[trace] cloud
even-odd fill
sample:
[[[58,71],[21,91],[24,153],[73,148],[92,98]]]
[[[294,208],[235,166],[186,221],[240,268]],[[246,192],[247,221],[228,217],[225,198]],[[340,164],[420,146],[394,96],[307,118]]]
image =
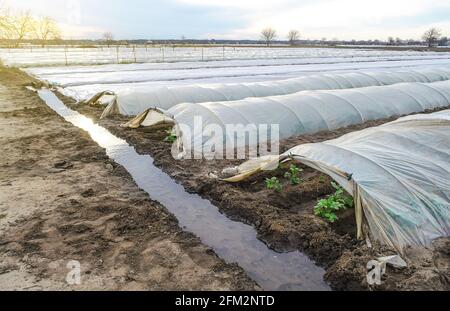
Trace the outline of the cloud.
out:
[[[270,26],[276,28],[280,36],[285,34],[291,29],[300,29],[307,38],[338,37],[345,39],[383,38],[394,31],[397,36],[418,37],[418,34],[413,32],[418,28],[423,29],[430,26],[430,23],[424,23],[422,27],[412,27],[406,23],[410,17],[418,17],[442,10],[450,10],[450,2],[438,0],[328,0],[306,1],[290,1],[286,0],[278,1],[245,1],[233,0],[229,1],[211,0],[178,0],[184,3],[212,7],[222,10],[227,9],[232,10],[245,20],[245,27],[231,29],[222,33],[208,34],[219,38],[255,38],[264,27]],[[394,22],[404,19],[405,23],[403,27],[392,27]],[[443,23],[441,20],[436,23]]]
[[[89,26],[85,26],[73,24],[63,23],[59,23],[60,29],[61,27],[62,37],[68,39],[75,39],[96,38],[100,38],[103,33],[107,30],[104,28]]]
[[[450,22],[450,1],[446,0],[263,0],[99,0],[92,1],[85,0],[0,0],[18,10],[29,10],[36,15],[49,15],[61,23],[66,37],[75,38],[99,38],[104,31],[112,31],[118,39],[140,38],[157,39],[186,37],[195,38],[258,39],[260,31],[267,26],[274,27],[277,31],[280,39],[284,39],[290,29],[299,29],[305,39],[319,39],[323,37],[345,39],[385,39],[389,36],[398,36],[404,38],[419,38],[425,29],[432,26],[439,26],[447,36]]]
[[[101,34],[105,32],[105,28],[85,21],[87,15],[82,12],[82,2],[78,0],[63,0],[59,1],[49,0],[23,0],[19,1],[15,0],[2,0],[1,4],[2,4],[12,9],[12,13],[29,12],[36,16],[49,16],[55,19],[58,23],[61,29],[61,34],[63,38],[73,39],[94,38],[100,38]]]

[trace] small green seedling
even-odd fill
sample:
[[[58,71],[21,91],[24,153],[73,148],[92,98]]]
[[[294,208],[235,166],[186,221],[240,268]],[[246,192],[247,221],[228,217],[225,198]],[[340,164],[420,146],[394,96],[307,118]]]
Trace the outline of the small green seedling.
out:
[[[277,192],[281,192],[283,188],[282,184],[280,182],[277,177],[273,177],[269,179],[268,177],[266,180],[266,185],[267,189],[273,190]]]
[[[296,185],[300,184],[301,180],[299,177],[300,172],[304,171],[303,170],[292,164],[290,167],[289,171],[285,173],[284,177],[290,180],[291,185]]]
[[[323,218],[327,219],[329,222],[333,223],[339,219],[336,214],[338,211],[353,207],[354,202],[352,197],[345,195],[343,188],[337,184],[333,182],[332,185],[336,191],[334,194],[329,196],[325,199],[320,200],[317,204],[314,210],[316,215]]]
[[[319,182],[323,184],[326,182],[326,177],[323,175],[322,174],[319,178]]]
[[[176,142],[177,138],[178,137],[174,134],[172,130],[168,130],[166,131],[167,135],[164,140],[164,142],[172,143]]]

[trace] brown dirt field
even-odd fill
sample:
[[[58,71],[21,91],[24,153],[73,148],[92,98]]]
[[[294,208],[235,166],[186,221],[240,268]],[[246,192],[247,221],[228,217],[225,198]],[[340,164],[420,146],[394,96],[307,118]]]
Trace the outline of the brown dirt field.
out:
[[[0,290],[257,290],[261,289],[237,265],[227,264],[193,235],[181,230],[176,219],[160,204],[151,200],[145,192],[139,190],[126,171],[108,158],[104,150],[92,141],[88,134],[66,122],[43,103],[36,94],[24,88],[33,81],[23,73],[14,69],[0,68],[0,119],[2,155],[0,159]],[[65,280],[69,270],[66,266],[70,260],[77,260],[81,263],[82,285],[69,285]]]
[[[301,176],[303,182],[298,186],[290,186],[288,181],[283,178],[285,170],[279,170],[258,175],[238,184],[229,184],[209,178],[210,173],[219,174],[224,168],[240,164],[243,161],[217,160],[212,161],[196,160],[178,161],[172,158],[170,151],[171,145],[162,141],[166,135],[164,131],[152,132],[144,128],[135,130],[121,128],[120,124],[129,119],[119,116],[98,122],[116,135],[127,140],[139,153],[151,155],[155,160],[155,164],[184,186],[190,192],[199,194],[212,202],[229,218],[255,226],[261,240],[274,250],[281,252],[299,250],[305,253],[327,270],[326,278],[335,290],[424,290],[449,289],[450,263],[448,238],[438,243],[439,247],[419,251],[431,261],[427,261],[411,256],[410,266],[406,269],[389,269],[382,286],[370,287],[366,281],[366,266],[369,261],[377,257],[395,254],[392,250],[379,246],[369,249],[365,246],[365,242],[357,241],[355,234],[356,229],[353,210],[349,210],[341,214],[339,223],[331,224],[313,215],[313,209],[318,199],[332,193],[333,189],[330,184],[330,178],[308,167],[300,166],[304,171]],[[369,122],[330,132],[323,132],[312,135],[305,135],[282,141],[281,146],[283,151],[299,144],[319,142],[339,137],[347,133],[383,124],[398,119],[393,118]],[[62,100],[71,107],[97,121],[103,108],[77,105],[70,99],[59,95]],[[284,188],[282,194],[265,189],[265,178],[275,176],[283,182]],[[434,258],[441,258],[439,262],[446,262],[437,267],[434,263]],[[423,278],[423,282],[416,281]]]

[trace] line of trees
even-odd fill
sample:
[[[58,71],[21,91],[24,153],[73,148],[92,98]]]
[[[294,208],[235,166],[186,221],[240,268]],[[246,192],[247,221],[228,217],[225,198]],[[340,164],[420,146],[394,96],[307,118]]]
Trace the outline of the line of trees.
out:
[[[14,40],[16,46],[18,46],[26,39],[36,39],[40,41],[42,46],[45,46],[49,40],[53,40],[60,39],[61,32],[57,23],[51,18],[46,16],[36,17],[32,16],[29,12],[23,12],[16,14],[12,14],[9,9],[0,8],[0,38],[3,39]]]
[[[277,34],[276,30],[270,27],[263,29],[261,33],[261,38],[266,44],[268,46],[277,38]],[[297,30],[292,30],[288,32],[287,38],[289,42],[292,46],[296,45],[300,39],[301,36],[299,31]]]
[[[443,36],[441,30],[433,27],[428,30],[422,35],[422,39],[430,48],[436,46],[445,46],[448,44],[449,40],[447,37]],[[388,44],[391,45],[401,45],[405,44],[405,41],[398,37],[394,39],[393,37],[389,37],[388,40]]]
[[[428,47],[433,47],[437,45],[444,46],[448,44],[449,40],[447,37],[443,36],[440,30],[436,28],[431,28],[425,32],[422,37],[422,40],[427,43]],[[268,46],[274,42],[277,37],[277,31],[273,28],[269,27],[262,30],[261,35],[261,39]],[[299,30],[290,30],[287,36],[287,39],[290,45],[293,46],[298,44],[301,36]],[[389,37],[387,43],[389,45],[404,45],[406,41],[399,38]],[[382,44],[383,42],[376,40],[379,44]],[[323,37],[322,42],[324,42],[327,40]],[[337,40],[332,41],[338,41]]]

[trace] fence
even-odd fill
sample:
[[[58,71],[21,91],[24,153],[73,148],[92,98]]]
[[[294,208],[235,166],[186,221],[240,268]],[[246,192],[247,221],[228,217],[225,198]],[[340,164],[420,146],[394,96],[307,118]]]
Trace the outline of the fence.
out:
[[[168,62],[211,61],[240,60],[266,59],[311,58],[332,58],[337,57],[341,58],[358,57],[379,57],[423,55],[427,52],[404,51],[358,50],[319,48],[297,49],[293,48],[276,46],[272,47],[240,46],[181,46],[131,45],[97,46],[48,46],[44,47],[31,45],[18,48],[0,48],[0,57],[6,65],[25,67],[30,66],[92,65],[97,64],[149,63]]]
[[[249,48],[220,46],[208,47],[201,46],[195,47],[165,46],[134,45],[130,46],[118,46],[91,46],[87,47],[65,46],[48,46],[44,47],[36,46],[23,46],[19,48],[11,47],[0,47],[0,57],[10,64],[24,66],[31,65],[35,65],[38,59],[40,65],[47,65],[51,64],[58,65],[97,64],[116,63],[120,64],[129,63],[164,62],[197,61],[216,61],[233,59],[264,58],[275,58],[280,55],[279,51],[270,53],[268,48],[250,48],[261,50],[256,53],[252,53],[248,55]],[[287,57],[296,55],[283,55]]]

